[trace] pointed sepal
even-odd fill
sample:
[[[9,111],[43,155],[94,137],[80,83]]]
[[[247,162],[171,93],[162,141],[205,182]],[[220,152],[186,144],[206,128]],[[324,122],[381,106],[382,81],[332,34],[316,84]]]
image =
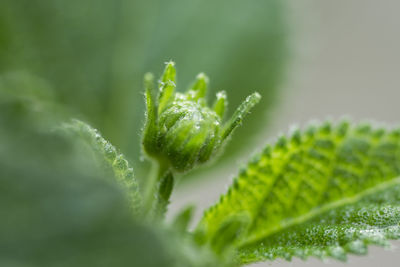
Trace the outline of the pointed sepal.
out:
[[[159,82],[159,100],[158,113],[161,113],[172,100],[174,95],[174,93],[176,86],[176,74],[175,63],[172,61],[166,63],[166,66],[163,74]]]
[[[256,104],[260,101],[261,97],[260,93],[255,92],[246,98],[246,99],[237,109],[231,118],[227,123],[224,128],[224,129],[221,134],[221,138],[223,141],[227,139],[232,133],[242,122],[244,118]]]
[[[198,101],[199,99],[203,99],[206,95],[209,81],[209,78],[203,73],[201,73],[197,75],[196,80],[186,93],[189,100]],[[204,104],[206,103],[204,102],[203,102]]]
[[[154,154],[157,150],[156,143],[158,129],[157,126],[157,107],[155,102],[154,89],[154,76],[150,73],[146,73],[144,79],[145,92],[146,112],[146,120],[143,132],[143,137],[142,141],[143,149],[149,154]]]
[[[225,91],[221,91],[216,94],[216,99],[213,106],[213,109],[215,112],[221,119],[222,120],[224,116],[225,112],[227,108],[227,96]]]

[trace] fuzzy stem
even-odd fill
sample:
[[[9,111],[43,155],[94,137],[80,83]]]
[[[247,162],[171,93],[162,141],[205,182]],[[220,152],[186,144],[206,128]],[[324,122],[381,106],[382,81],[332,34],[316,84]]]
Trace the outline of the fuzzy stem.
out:
[[[162,220],[165,216],[166,211],[168,206],[170,202],[169,200],[173,189],[174,183],[174,179],[173,175],[171,171],[167,171],[163,176],[159,182],[157,188],[157,192],[156,199],[152,207],[152,212],[154,219],[158,220]]]
[[[152,163],[151,170],[150,170],[145,189],[144,196],[144,213],[147,214],[151,209],[153,205],[154,200],[156,200],[156,196],[155,195],[157,188],[157,184],[164,175],[168,170],[170,165],[163,161],[156,161],[155,159]]]

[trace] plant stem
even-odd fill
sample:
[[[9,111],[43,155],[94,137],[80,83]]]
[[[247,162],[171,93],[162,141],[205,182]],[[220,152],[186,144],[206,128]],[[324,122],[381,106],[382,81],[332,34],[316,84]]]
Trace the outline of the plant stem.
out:
[[[150,170],[145,189],[144,196],[144,213],[147,214],[151,209],[153,205],[153,203],[156,197],[155,196],[155,192],[157,188],[157,184],[163,176],[168,170],[169,166],[166,162],[162,161],[158,161],[154,160],[152,163],[151,170]]]

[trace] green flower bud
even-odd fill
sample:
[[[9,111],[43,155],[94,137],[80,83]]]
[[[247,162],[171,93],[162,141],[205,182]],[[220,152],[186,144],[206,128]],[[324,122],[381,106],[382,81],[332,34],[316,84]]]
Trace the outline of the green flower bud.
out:
[[[159,91],[155,97],[152,74],[145,74],[146,100],[147,109],[146,120],[142,141],[144,152],[149,156],[170,167],[175,171],[180,172],[188,171],[198,164],[206,162],[223,147],[235,128],[240,125],[244,117],[260,99],[260,95],[256,93],[252,94],[241,104],[232,117],[227,123],[222,123],[227,104],[226,94],[224,91],[217,93],[216,99],[212,107],[208,106],[205,98],[207,90],[208,78],[205,74],[200,73],[191,87],[184,93],[175,93],[176,83],[175,79],[176,73],[173,62],[168,62],[159,83]]]

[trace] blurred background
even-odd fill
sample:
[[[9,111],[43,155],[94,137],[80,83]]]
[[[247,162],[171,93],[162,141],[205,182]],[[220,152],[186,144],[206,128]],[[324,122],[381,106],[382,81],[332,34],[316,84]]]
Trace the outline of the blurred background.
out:
[[[251,154],[280,133],[286,132],[291,125],[301,125],[313,119],[338,118],[346,114],[355,120],[370,119],[393,124],[399,122],[400,72],[400,19],[398,15],[399,1],[347,0],[330,1],[232,0],[228,1],[204,0],[139,1],[119,0],[40,0],[0,0],[0,76],[17,75],[21,84],[46,87],[54,102],[62,108],[64,117],[79,117],[98,129],[132,161],[138,179],[145,176],[148,166],[140,156],[140,134],[144,116],[142,77],[148,71],[161,75],[165,61],[174,60],[177,66],[178,90],[184,91],[199,72],[205,72],[210,78],[210,100],[218,90],[227,90],[230,113],[250,92],[257,91],[263,95],[263,100],[235,134],[224,155],[215,164],[204,167],[187,177],[183,177],[173,197],[169,216],[173,215],[183,206],[193,203],[198,206],[196,218],[224,192],[239,166],[244,164]],[[381,249],[372,249],[372,255],[366,258],[350,257],[350,266],[375,266],[384,262],[385,266],[395,266],[400,257],[398,253],[386,252]],[[294,259],[293,263],[282,262],[253,265],[258,266],[320,266],[320,261],[312,260],[306,263]],[[345,266],[333,261],[330,266]]]

